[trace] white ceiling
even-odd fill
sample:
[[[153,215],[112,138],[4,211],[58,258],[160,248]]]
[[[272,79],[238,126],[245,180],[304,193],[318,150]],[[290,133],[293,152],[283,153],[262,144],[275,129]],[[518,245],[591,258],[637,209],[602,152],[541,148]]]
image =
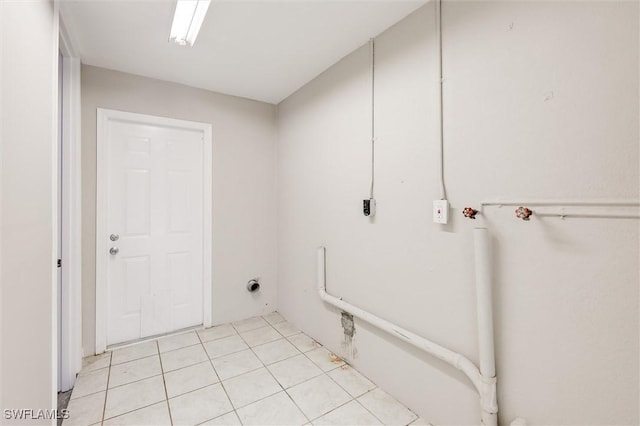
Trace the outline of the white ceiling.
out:
[[[62,19],[83,63],[183,84],[223,93],[277,104],[343,57],[409,14],[428,0],[213,0],[194,47],[180,46],[167,42],[176,0],[63,0],[61,7]]]

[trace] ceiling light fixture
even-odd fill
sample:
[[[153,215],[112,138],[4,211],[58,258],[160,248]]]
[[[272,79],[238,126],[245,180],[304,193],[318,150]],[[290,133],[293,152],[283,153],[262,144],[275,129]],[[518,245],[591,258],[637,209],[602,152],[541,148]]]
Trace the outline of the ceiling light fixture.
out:
[[[180,45],[188,45],[193,46],[210,4],[210,0],[178,0],[177,2],[174,16],[170,34],[170,41]]]

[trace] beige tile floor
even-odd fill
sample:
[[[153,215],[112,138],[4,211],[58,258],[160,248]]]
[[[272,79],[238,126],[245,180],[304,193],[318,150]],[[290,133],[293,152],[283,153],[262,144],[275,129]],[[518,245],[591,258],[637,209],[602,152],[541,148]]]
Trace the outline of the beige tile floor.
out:
[[[64,426],[83,425],[302,425],[409,425],[428,424],[354,369],[274,312],[268,315],[144,342],[85,359],[68,406],[70,418],[64,421]]]

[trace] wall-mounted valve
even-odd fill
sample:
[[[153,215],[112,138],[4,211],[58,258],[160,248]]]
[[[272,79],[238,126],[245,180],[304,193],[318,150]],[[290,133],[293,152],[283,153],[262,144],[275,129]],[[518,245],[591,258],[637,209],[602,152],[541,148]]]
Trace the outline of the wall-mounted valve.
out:
[[[462,212],[462,214],[466,217],[470,219],[476,219],[476,215],[479,213],[478,210],[476,210],[470,207],[465,207]]]
[[[515,211],[516,217],[526,221],[530,220],[531,215],[532,217],[533,211],[526,207],[520,206]]]

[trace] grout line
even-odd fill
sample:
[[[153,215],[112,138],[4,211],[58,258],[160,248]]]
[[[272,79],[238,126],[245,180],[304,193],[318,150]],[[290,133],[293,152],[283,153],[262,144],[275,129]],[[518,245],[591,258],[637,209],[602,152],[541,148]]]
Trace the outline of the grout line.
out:
[[[159,354],[166,354],[191,347],[196,346],[201,343],[193,343],[195,344],[190,344],[185,346],[173,349],[166,351],[159,351]]]
[[[163,373],[161,372],[157,374],[156,374],[136,380],[131,381],[126,383],[111,387],[112,388],[107,388],[108,390],[112,390],[120,388],[124,386],[125,386],[136,383],[153,378],[161,376]]]
[[[97,369],[85,372],[81,370],[80,374],[79,372],[77,376],[78,377],[85,377],[91,375],[98,374],[100,371],[108,369],[110,366],[111,365],[107,365],[107,366]]]
[[[289,321],[283,321],[283,322],[277,323],[273,325],[271,325],[275,330],[285,338],[287,338],[291,336],[293,336],[302,332],[302,331],[297,328],[298,327],[293,326],[293,324],[288,322]],[[283,324],[281,323],[286,322],[295,328],[297,331],[291,334],[287,335],[286,335],[277,328],[274,326],[278,324]]]
[[[112,364],[113,352],[110,352],[108,369],[109,369],[107,376],[107,380],[105,392],[105,398],[103,406],[103,410],[101,418],[100,423],[103,424],[106,412],[106,407],[109,389],[109,383],[111,368]]]
[[[69,399],[69,403],[72,401],[78,401],[84,398],[88,397],[93,396],[99,393],[106,392],[106,390],[101,390],[99,391],[93,392],[73,399]]]
[[[268,363],[269,364],[264,363],[261,359],[261,363],[262,361],[264,365],[266,367],[276,364],[280,362],[285,361],[303,354],[296,348],[296,350],[299,352],[296,354],[287,356],[287,357]]]
[[[321,374],[315,376],[305,380],[301,382],[291,386],[284,391],[308,420],[310,422],[314,421],[321,417],[338,408],[350,402],[355,399],[349,393],[345,391],[348,396],[349,396],[350,400],[349,400],[337,407],[336,407],[328,412],[324,413],[317,417],[313,419],[309,419],[309,418],[302,410],[288,392],[287,389],[291,389],[298,386],[308,382],[316,379],[322,376],[326,376],[333,382],[335,382],[329,375],[314,363],[310,360],[315,367],[320,368]]]
[[[138,411],[151,407],[155,405],[161,404],[163,401],[160,400],[140,407],[135,409],[130,410],[105,419],[103,420],[105,421],[120,417]]]
[[[220,378],[211,362],[211,358],[197,363],[185,366],[172,370],[166,372],[165,375],[174,373],[184,369],[191,368],[197,366],[201,364],[209,363],[211,365],[217,380],[217,381],[182,393],[177,395],[175,395],[167,399],[172,399],[195,391],[203,389],[207,387],[212,386],[221,382]]]
[[[310,378],[300,383],[290,386],[288,389],[290,389],[298,385],[317,378],[326,373],[318,366],[311,360],[299,349],[289,341],[287,337],[283,335],[276,329],[277,332],[282,335],[285,340],[294,347],[299,353],[293,356],[276,362],[271,364],[270,365],[301,355],[305,356],[309,361],[321,371],[321,374]],[[280,386],[283,390],[285,394],[292,402],[307,421],[308,424],[312,421],[307,415],[295,401],[289,393],[287,392],[287,388],[284,387],[273,374],[266,364],[263,363],[265,368],[274,379]]]
[[[306,357],[324,373],[326,374],[334,370],[343,366],[343,365],[347,365],[346,361],[340,357],[336,354],[329,350],[318,342],[315,342],[320,346],[310,351],[302,353],[306,356]],[[321,366],[308,356],[308,352],[309,353],[321,348],[328,352],[328,354],[332,354],[340,359],[343,363],[344,364],[338,364],[334,367],[330,369],[325,371],[322,366]]]
[[[213,358],[211,358],[205,348],[205,352],[210,361],[215,359],[215,360],[231,355],[236,354],[240,352],[246,351],[246,350],[251,348],[249,347],[248,347],[239,350],[227,353],[223,354],[225,355],[220,355]]]
[[[196,333],[199,340],[209,359],[209,362],[215,374],[219,381],[219,383],[224,392],[234,413],[239,420],[239,417],[226,389],[221,378],[218,373],[213,364],[213,360],[209,356],[209,355],[199,334]],[[235,330],[234,326],[230,324],[233,329]],[[230,337],[232,336],[227,336]],[[221,414],[224,415],[226,414]]]
[[[208,419],[202,422],[196,424],[196,426],[204,425],[206,423],[212,421],[210,420],[215,420],[219,418],[227,415],[231,413],[233,413],[238,417],[234,410],[227,412],[217,416],[213,418]]]
[[[344,403],[321,415],[309,421],[315,421],[344,406],[354,401],[360,405],[364,409],[369,413],[382,424],[385,424],[377,416],[358,401],[358,398],[378,388],[377,384],[374,389],[369,390],[360,395],[355,397],[350,393],[327,373],[337,370],[336,369],[338,368],[327,371],[322,373],[327,377],[340,388],[348,395],[350,399]],[[321,376],[317,376],[307,380],[308,381]],[[306,381],[299,383],[301,384],[306,382]],[[345,365],[349,365],[346,362]],[[367,377],[363,375],[365,378]],[[371,381],[367,378],[371,383]],[[294,385],[293,387],[298,385]],[[333,352],[328,351],[331,353]],[[356,371],[358,370],[353,369]],[[325,346],[320,346],[323,347]]]
[[[156,353],[152,353],[143,355],[136,356],[130,359],[126,359],[125,361],[113,362],[113,360],[112,359],[111,365],[115,366],[124,364],[130,362],[149,357],[156,355],[160,352],[157,351],[157,345],[156,347]],[[146,343],[152,343],[150,342],[143,342]],[[110,352],[113,354],[114,352],[115,351]]]
[[[307,416],[300,408],[286,391],[284,387],[277,379],[269,369],[265,363],[260,359],[251,346],[248,347],[260,362],[262,366],[273,379],[277,383],[281,390],[273,394],[252,402],[244,406],[248,406],[253,404],[265,399],[282,392],[290,399],[305,419],[309,422],[309,418]],[[273,326],[273,328],[279,333]],[[297,348],[295,349],[300,351]],[[240,416],[237,417],[240,419]],[[271,342],[266,342],[269,343]]]
[[[182,397],[189,394],[194,393],[203,389],[214,386],[218,384],[220,384],[220,382],[215,382],[217,383],[212,383],[208,385],[202,386],[177,395],[173,396],[167,399],[174,399]]]
[[[273,329],[279,336],[284,337],[278,330],[274,327],[267,323],[267,325],[251,330],[245,331],[241,333],[239,331],[238,335],[240,335],[247,345],[251,347],[251,345],[242,337],[242,333],[246,334],[249,333],[258,331],[262,329],[269,328]],[[267,341],[265,342],[254,345],[254,346],[258,346],[269,343],[276,340],[278,340],[281,338],[275,338],[277,339]]]
[[[114,364],[111,364],[116,367],[119,366],[129,363],[138,361],[156,356],[160,356],[157,354],[150,354],[152,355],[147,355],[127,361]]]
[[[284,338],[286,339],[288,337],[283,335],[285,334],[282,333],[276,328],[271,324],[269,325],[279,334]]]
[[[296,347],[290,342],[288,342],[288,340],[286,337],[282,336],[280,338],[263,343],[258,344],[253,346],[254,347],[259,347],[272,343],[279,341],[284,339],[285,340],[293,346]]]
[[[286,338],[289,342],[295,346],[301,353],[305,353],[310,352],[322,346],[321,344],[311,337],[303,332],[299,332]],[[300,335],[299,334],[312,340],[312,348],[304,351],[301,349],[294,343],[289,339],[298,335]]]
[[[202,361],[195,364],[188,365],[172,370],[164,372],[163,374],[171,374],[185,369],[190,368],[197,366],[201,364],[209,363],[212,360],[208,359],[203,361]],[[219,378],[216,373],[216,378],[217,376],[219,380]],[[218,382],[215,382],[211,384],[214,384]],[[209,386],[211,385],[206,385]]]
[[[376,385],[377,386],[354,399],[364,408],[364,409],[370,413],[384,425],[384,421],[377,416],[363,404],[358,400],[358,399],[374,391],[378,390],[384,393],[393,399],[412,414],[417,417],[413,419],[403,426],[408,426],[415,421],[420,417],[413,411],[408,407],[396,399],[391,395]]]
[[[257,367],[245,372],[231,376],[220,381],[222,382],[223,380],[226,381],[237,378],[256,371],[262,368],[264,368],[264,366],[260,367]]]
[[[84,359],[89,358],[96,358],[96,361],[91,365],[82,365],[81,369],[78,373],[78,376],[82,375],[103,369],[108,367],[111,362],[110,358],[111,356],[111,351],[106,351],[99,355],[88,356],[83,359],[83,364],[84,364]],[[96,368],[94,366],[97,362],[109,358],[109,363],[107,366]]]
[[[290,386],[288,388],[284,388],[286,392],[287,390],[297,386],[310,381],[317,378],[326,373],[319,369],[315,364],[311,363],[315,366],[320,370],[320,373],[312,377],[306,379],[300,382]]]
[[[268,323],[273,326],[275,324],[276,324],[287,321],[282,314],[281,314],[277,311],[275,311],[265,315],[262,315],[262,318]],[[277,313],[282,319],[282,321],[280,321],[273,323],[266,319],[266,316],[273,314],[273,313]]]
[[[259,326],[251,329],[243,330],[242,333],[247,332],[255,330],[260,328],[265,327],[265,325],[261,325]],[[269,322],[265,320],[260,316],[256,316],[246,319],[258,318],[262,319],[262,320],[266,325],[270,326]],[[239,335],[242,332],[231,322],[232,323],[229,323],[236,331]],[[246,320],[241,320],[239,321],[234,321],[237,322],[241,322]]]
[[[353,398],[344,403],[332,409],[331,410],[320,415],[315,418],[312,419],[311,422],[315,421],[331,413],[348,404],[356,400]],[[374,416],[374,419],[375,417],[378,421],[377,417]]]
[[[160,361],[160,365],[165,396],[165,400],[167,405],[169,416],[170,421],[171,425],[173,425],[173,421],[172,416],[169,400],[166,382],[165,380],[164,369],[162,362],[162,359],[160,355],[160,350],[158,341],[156,339],[156,344],[158,352],[158,357]]]
[[[208,340],[201,341],[201,342],[203,345],[225,339],[233,337],[238,335],[240,334],[235,333],[234,334],[227,336],[217,338]]]
[[[232,337],[239,334],[234,327],[229,324],[223,324],[216,326],[211,328],[219,327],[227,325],[229,325],[233,331],[233,333],[229,335],[222,336],[207,340],[202,340],[202,338],[199,333],[196,333],[200,341],[203,345],[206,343],[211,342],[222,339]],[[204,331],[208,330],[210,329],[204,329]]]
[[[378,386],[374,383],[367,377],[351,365],[345,362],[345,364],[337,368],[341,369],[346,366],[347,366],[372,384],[374,385],[374,387],[354,397],[347,389],[334,379],[327,373],[335,371],[338,369],[333,369],[326,373],[329,377],[331,379],[340,387],[351,396],[356,399],[378,388]]]
[[[198,387],[182,393],[173,396],[167,399],[175,399],[195,392],[222,383],[220,382],[217,382]]]
[[[172,369],[166,371],[166,373],[169,373],[180,370],[184,368],[191,367],[198,364],[203,363],[207,361],[208,356],[205,350],[205,359],[202,360],[197,362],[190,361],[190,363],[186,364],[176,368],[172,368]]]
[[[105,402],[104,406],[102,419],[100,423],[103,424],[105,420],[107,420],[118,417],[140,410],[157,404],[163,401],[157,401],[151,404],[146,405],[108,418],[105,418],[106,412],[106,402],[108,395],[108,391],[110,390],[108,386],[110,377],[111,363],[113,351],[111,353],[109,368],[109,373],[107,383],[107,388],[105,394]],[[134,383],[154,377],[158,377],[160,375],[156,375],[147,378],[128,383],[126,384]],[[118,386],[110,389],[116,389],[120,387],[125,386],[127,384]],[[125,363],[117,364],[115,366],[124,364]],[[158,350],[157,341],[156,343],[156,347]],[[165,397],[166,395],[166,386],[165,388]],[[162,369],[162,363],[161,365],[161,371]],[[154,356],[153,354],[149,357]],[[159,357],[159,351],[158,354]],[[160,361],[161,364],[161,358]],[[164,383],[164,377],[163,380]]]
[[[307,415],[300,407],[286,390],[286,388],[284,391],[285,395],[289,398],[296,407],[307,421],[307,423],[311,423],[311,421]]]
[[[347,365],[347,363],[337,366],[337,367],[327,371],[325,371],[316,363],[310,358],[304,352],[300,351],[307,359],[321,371],[320,375],[315,376],[288,388],[289,389],[318,378],[323,375],[328,377],[331,382],[336,384],[339,388],[343,390],[350,399],[344,403],[327,412],[322,414],[314,419],[310,419],[303,413],[310,423],[349,403],[353,401],[357,401],[357,398],[352,396],[349,392],[333,379],[328,373],[334,371],[338,368],[340,368],[345,365]],[[324,346],[312,339],[315,342],[320,346],[314,349],[323,348],[329,352],[329,354],[334,354],[324,347]],[[291,400],[298,406],[293,399],[289,394],[285,388],[285,391]],[[379,420],[372,412],[373,417]],[[363,406],[363,407],[367,412],[371,412],[369,411]],[[385,424],[382,421],[381,424]],[[300,411],[302,412],[299,406]]]
[[[365,406],[358,400],[359,396],[358,398],[354,398],[354,401],[360,405],[365,411],[369,413],[382,424],[384,425],[384,422],[380,419],[370,410]],[[376,389],[378,389],[377,385],[376,388],[373,389],[363,394],[364,395]]]
[[[260,398],[250,403],[240,406],[236,409],[234,407],[234,411],[237,411],[238,409],[242,409],[251,405],[269,398],[280,393],[284,392],[284,390],[282,390],[274,393]]]
[[[265,368],[271,373],[268,368],[268,366],[297,356],[303,353],[285,338],[278,339],[258,345],[252,346],[254,347],[249,346],[245,339],[239,335],[242,340],[247,344],[248,348],[241,350],[243,351],[250,350],[254,355],[260,362],[262,366],[244,373],[231,377],[224,379],[226,380],[243,375],[256,370],[260,368]],[[262,346],[279,341],[284,339],[288,343],[292,345],[297,352],[296,354],[287,357],[280,360],[275,361],[267,365],[257,354],[253,349]],[[284,388],[276,378],[276,382],[284,389]],[[234,352],[235,353],[242,352],[240,351]],[[222,358],[223,357],[219,357],[215,359]]]
[[[356,398],[354,398],[360,405],[376,419],[382,424],[384,425],[384,422],[379,418],[374,413],[357,399],[377,389],[379,389],[377,385],[375,388],[368,391]]]
[[[370,391],[365,392],[362,394],[358,396],[354,396],[344,387],[329,375],[327,371],[325,374],[337,385],[343,390],[351,397],[354,399],[357,399],[358,397],[363,395],[369,392]],[[334,369],[329,371],[332,372],[336,370]],[[340,367],[340,368],[344,366],[344,365]],[[349,364],[344,364],[347,365]]]
[[[201,325],[196,326],[188,327],[183,329],[177,330],[164,334],[149,336],[131,341],[126,342],[109,346],[105,350],[112,351],[132,347],[143,343],[156,342],[160,339],[186,334],[190,332],[197,332],[197,330],[202,330],[205,328]]]

